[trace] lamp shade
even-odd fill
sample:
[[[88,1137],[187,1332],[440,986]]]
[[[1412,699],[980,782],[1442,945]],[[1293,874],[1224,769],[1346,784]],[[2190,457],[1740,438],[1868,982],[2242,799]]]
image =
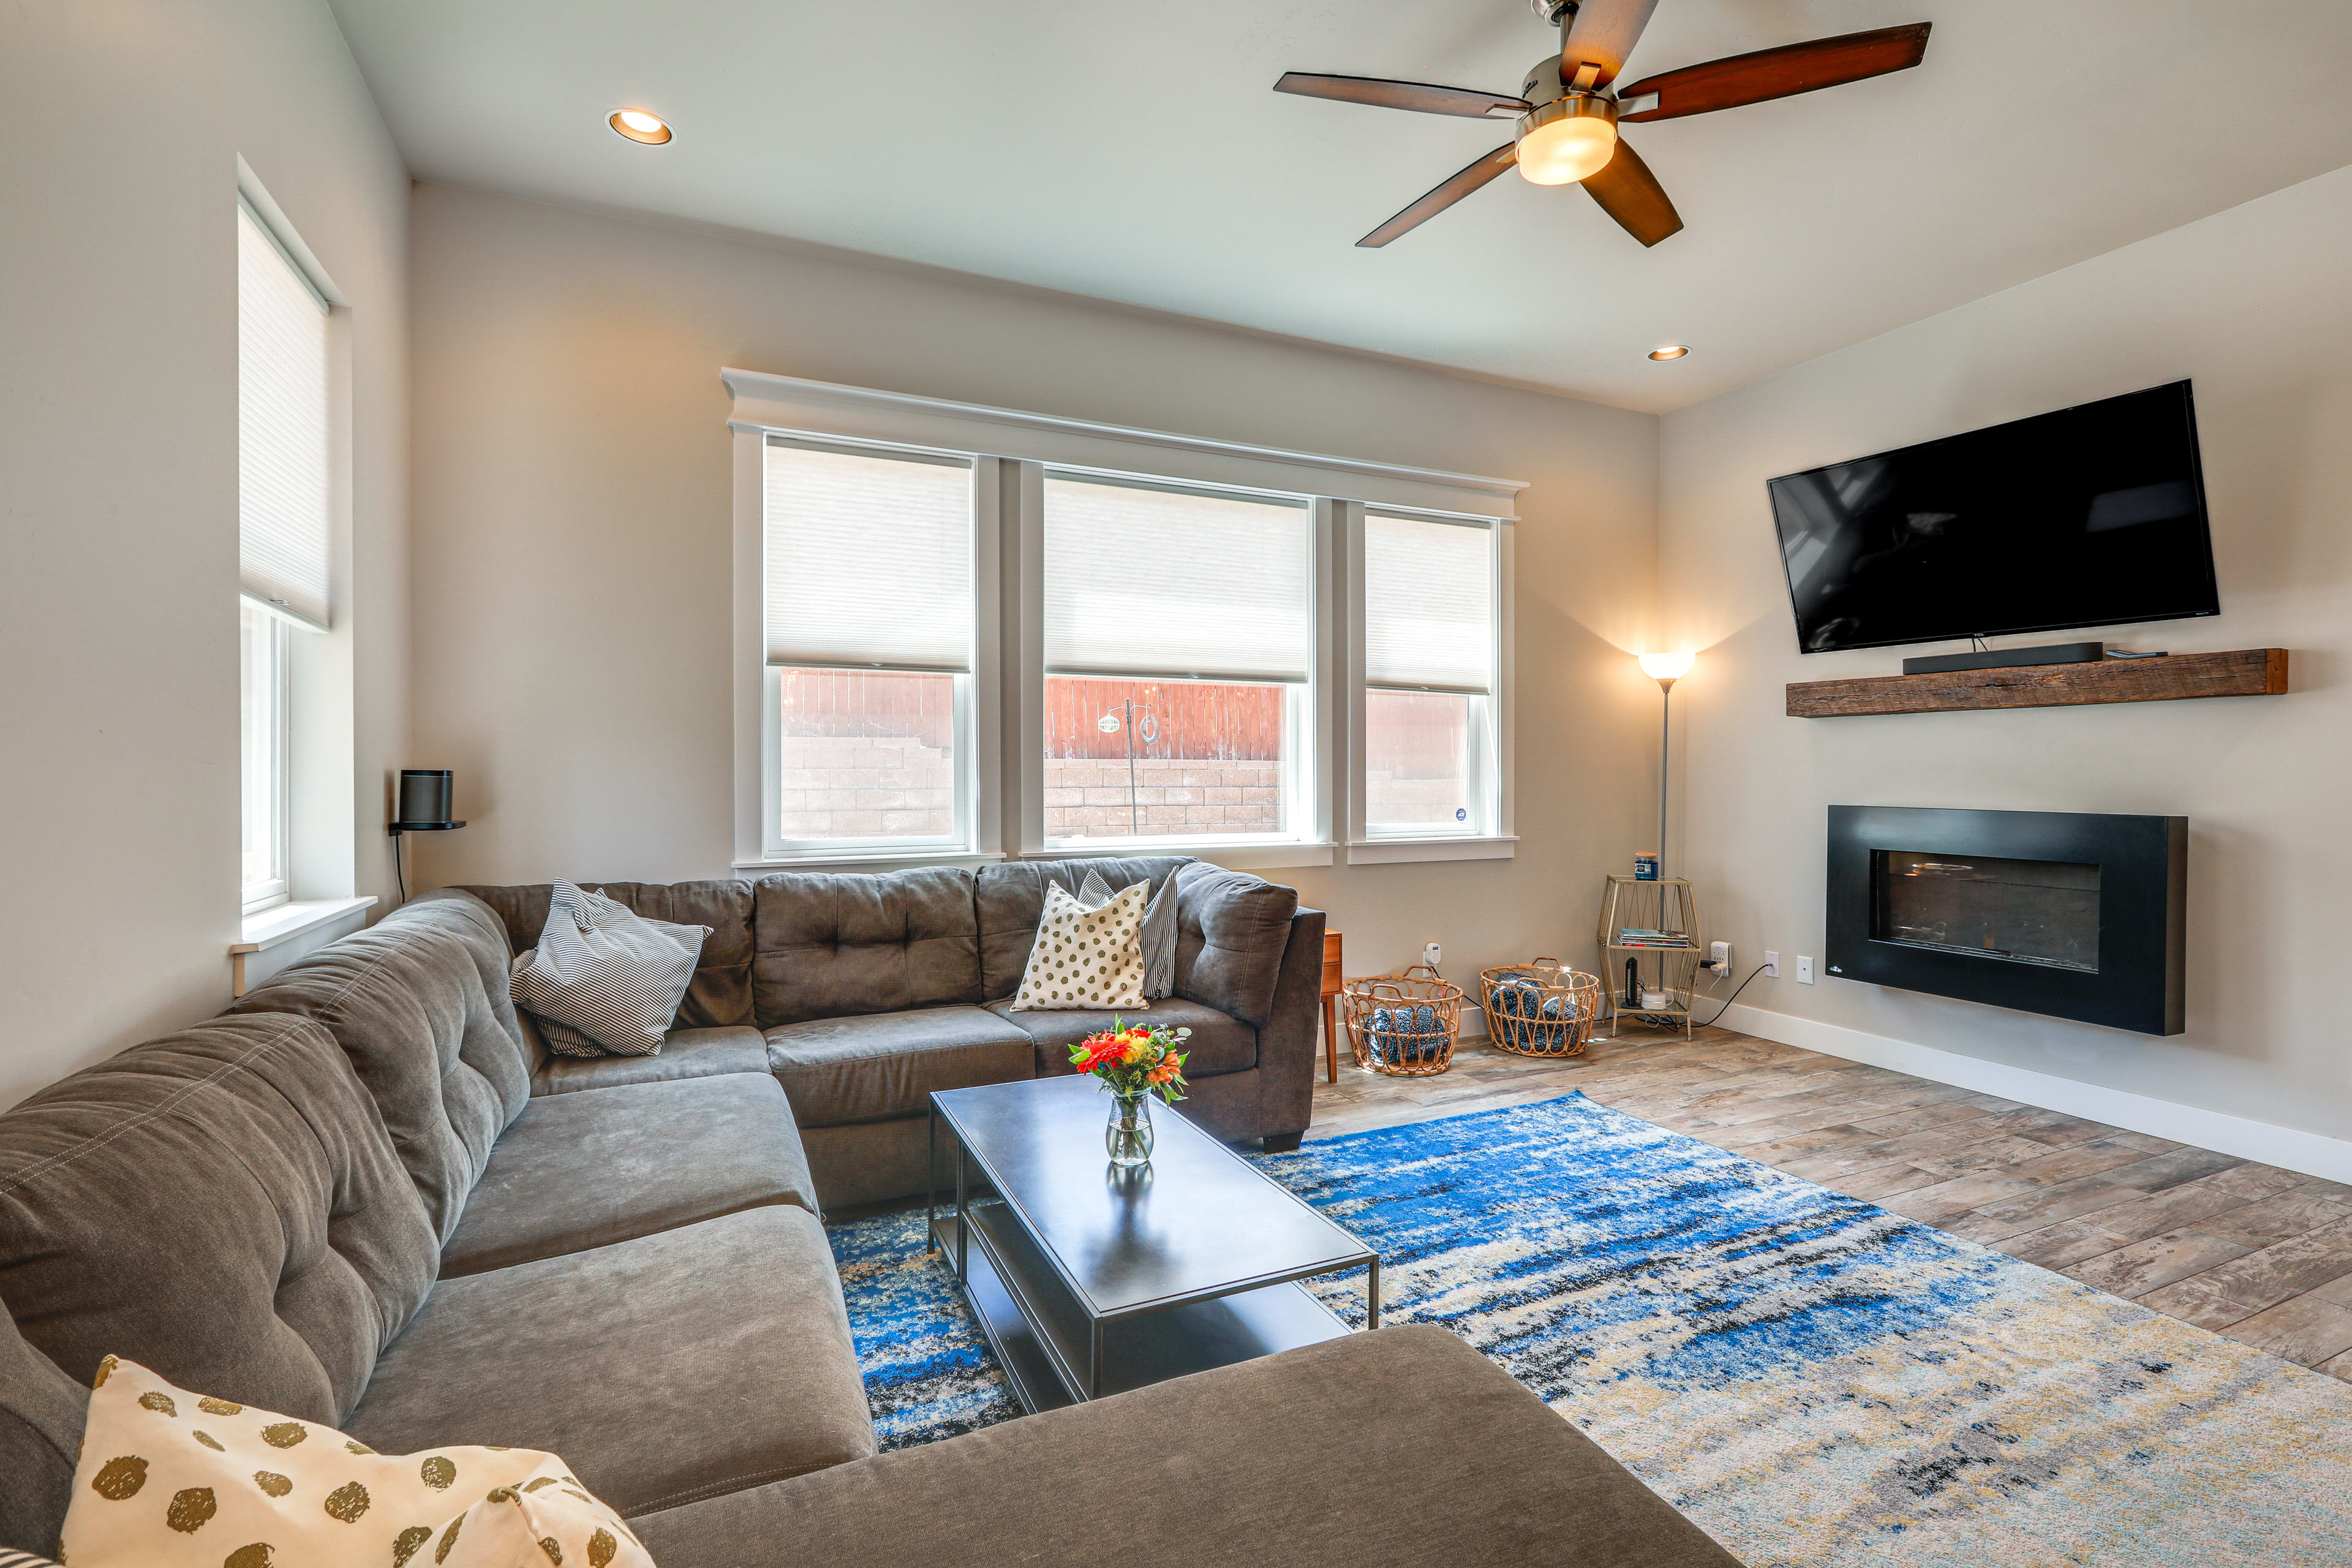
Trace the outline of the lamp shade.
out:
[[[1664,681],[1675,680],[1687,674],[1694,665],[1695,656],[1687,652],[1658,652],[1638,655],[1638,662],[1644,674],[1654,679]]]

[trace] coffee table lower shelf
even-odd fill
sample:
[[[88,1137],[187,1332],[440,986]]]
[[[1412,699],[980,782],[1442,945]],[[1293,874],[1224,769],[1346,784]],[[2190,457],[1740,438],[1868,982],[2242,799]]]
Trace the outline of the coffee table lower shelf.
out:
[[[963,1291],[1024,1412],[1033,1414],[1342,1336],[1354,1331],[1297,1282],[1282,1282],[1093,1323],[1055,1275],[1051,1265],[1001,1201],[971,1205],[969,1248],[959,1247],[957,1211],[940,1211],[932,1221],[932,1236],[952,1267],[961,1260]]]

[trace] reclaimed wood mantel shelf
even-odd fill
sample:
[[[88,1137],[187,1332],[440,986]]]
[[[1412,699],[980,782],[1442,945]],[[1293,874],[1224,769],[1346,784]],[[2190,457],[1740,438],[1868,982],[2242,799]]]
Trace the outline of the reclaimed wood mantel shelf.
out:
[[[1786,688],[1788,716],[1817,718],[2284,694],[2288,689],[2288,650],[2271,648],[2174,655],[2143,658],[1790,683]]]

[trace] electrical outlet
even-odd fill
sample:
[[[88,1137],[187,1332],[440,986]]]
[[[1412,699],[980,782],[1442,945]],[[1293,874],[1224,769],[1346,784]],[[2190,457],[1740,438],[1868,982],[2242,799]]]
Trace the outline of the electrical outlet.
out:
[[[1441,948],[1439,942],[1432,942],[1425,944],[1423,952],[1423,962],[1433,970],[1439,966],[1441,960]]]
[[[1728,973],[1732,964],[1732,945],[1726,942],[1714,942],[1709,944],[1709,967],[1719,974]]]
[[[1780,974],[1780,956],[1777,951],[1768,951],[1764,953],[1763,973],[1768,978],[1778,978]]]
[[[1815,984],[1814,960],[1811,956],[1801,955],[1796,959],[1796,969],[1795,979],[1798,984],[1810,985]]]

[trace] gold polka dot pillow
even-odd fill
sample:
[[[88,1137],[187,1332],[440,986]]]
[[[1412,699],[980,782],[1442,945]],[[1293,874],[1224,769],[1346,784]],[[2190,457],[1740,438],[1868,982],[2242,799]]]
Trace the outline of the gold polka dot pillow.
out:
[[[651,1559],[616,1514],[581,1488],[556,1456],[528,1450],[455,1446],[406,1456],[380,1455],[329,1428],[181,1390],[140,1365],[109,1356],[100,1368],[62,1539],[61,1558],[71,1568],[652,1568]]]
[[[1139,939],[1150,888],[1139,881],[1126,888],[1099,909],[1089,910],[1059,885],[1049,885],[1034,945],[1012,1010],[1138,1010],[1150,1006],[1143,991],[1145,971]]]

